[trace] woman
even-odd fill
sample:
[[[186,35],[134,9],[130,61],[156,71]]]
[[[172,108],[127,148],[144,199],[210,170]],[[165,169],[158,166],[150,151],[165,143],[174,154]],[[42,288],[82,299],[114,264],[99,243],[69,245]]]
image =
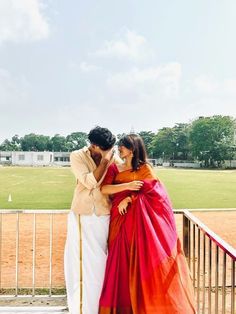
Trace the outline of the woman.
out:
[[[99,307],[99,314],[195,314],[194,295],[188,268],[177,233],[170,201],[164,187],[156,177],[151,167],[147,162],[145,147],[141,137],[133,133],[122,138],[119,143],[120,158],[124,159],[124,164],[117,166],[113,163],[109,168],[101,188],[102,193],[112,195],[112,204],[108,243],[108,256],[104,282]]]

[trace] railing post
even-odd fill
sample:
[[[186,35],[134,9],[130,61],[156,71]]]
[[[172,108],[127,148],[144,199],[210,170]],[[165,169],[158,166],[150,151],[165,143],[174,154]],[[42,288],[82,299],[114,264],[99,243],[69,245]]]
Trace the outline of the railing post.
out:
[[[2,213],[0,213],[0,290],[2,287]]]
[[[186,217],[184,213],[183,214],[183,248],[185,255],[189,262],[190,252],[189,253],[190,242],[190,234],[189,230],[190,232],[189,223],[190,223],[188,218]]]

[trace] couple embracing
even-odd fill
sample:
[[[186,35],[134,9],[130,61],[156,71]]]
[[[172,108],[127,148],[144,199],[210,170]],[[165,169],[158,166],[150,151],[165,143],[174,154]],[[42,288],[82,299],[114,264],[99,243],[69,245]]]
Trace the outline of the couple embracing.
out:
[[[196,314],[193,290],[188,268],[177,233],[171,203],[163,185],[157,178],[152,168],[148,163],[145,146],[141,137],[135,134],[127,134],[118,141],[119,157],[114,153],[115,136],[106,128],[96,127],[89,132],[90,145],[80,150],[72,152],[70,157],[72,170],[77,182],[69,216],[64,261],[68,305],[70,314]]]

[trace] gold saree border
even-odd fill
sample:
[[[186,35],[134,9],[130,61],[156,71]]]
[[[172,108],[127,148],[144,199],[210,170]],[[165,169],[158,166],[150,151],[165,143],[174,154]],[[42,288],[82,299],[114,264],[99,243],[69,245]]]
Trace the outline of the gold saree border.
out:
[[[79,214],[78,215],[78,219],[79,235],[79,244],[80,260],[79,264],[80,264],[79,268],[80,266],[80,314],[82,314],[82,308],[83,302],[82,304],[83,298],[83,276],[82,259],[82,252],[83,254],[82,247],[82,233],[81,218]]]

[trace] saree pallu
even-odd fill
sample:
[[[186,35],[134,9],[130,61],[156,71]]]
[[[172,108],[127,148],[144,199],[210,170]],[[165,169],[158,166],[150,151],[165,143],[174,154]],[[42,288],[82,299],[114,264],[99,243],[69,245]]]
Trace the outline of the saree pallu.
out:
[[[135,196],[125,215],[120,215],[118,209],[119,202],[130,194],[130,190],[116,194],[113,201],[109,231],[108,247],[109,251],[106,267],[105,277],[99,307],[99,314],[190,314],[195,313],[194,294],[192,283],[185,257],[181,248],[180,240],[177,235],[173,212],[170,201],[162,184],[156,180],[143,180],[144,184],[142,188]]]

